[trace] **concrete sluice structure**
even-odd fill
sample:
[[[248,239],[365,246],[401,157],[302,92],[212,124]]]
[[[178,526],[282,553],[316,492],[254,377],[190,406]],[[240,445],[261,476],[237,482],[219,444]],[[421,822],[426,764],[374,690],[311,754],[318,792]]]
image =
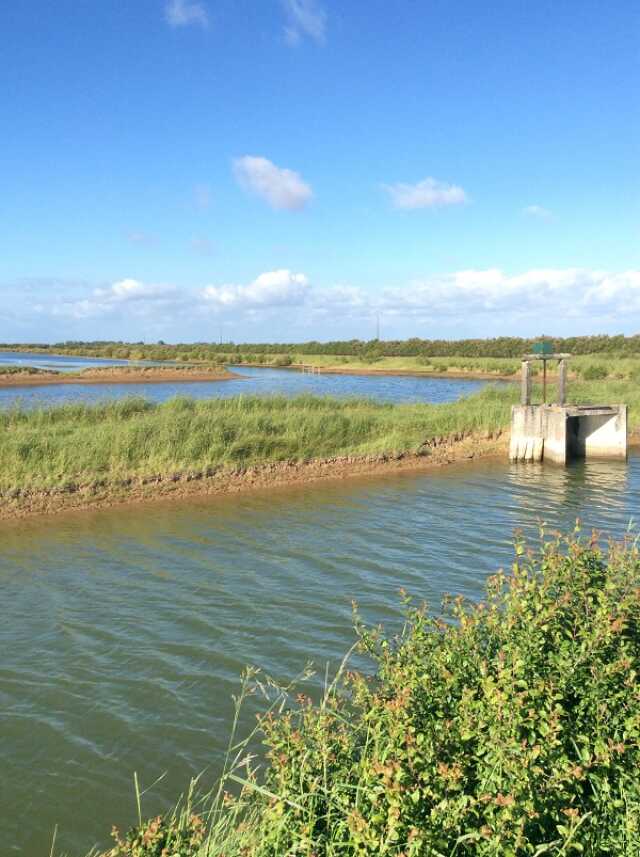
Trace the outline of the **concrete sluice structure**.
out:
[[[532,462],[546,460],[563,465],[576,458],[590,458],[627,459],[627,405],[600,406],[594,405],[513,405],[512,412],[510,452],[510,462]]]
[[[627,456],[627,405],[576,405],[566,404],[567,361],[570,355],[545,352],[543,356],[533,355],[523,358],[522,371],[521,404],[512,407],[511,435],[509,456],[511,462],[537,462],[548,460],[564,466],[572,459],[596,458],[625,460]],[[546,398],[546,359],[559,360],[559,375],[558,404],[531,404],[532,391],[531,362],[538,359],[544,360],[544,394]]]

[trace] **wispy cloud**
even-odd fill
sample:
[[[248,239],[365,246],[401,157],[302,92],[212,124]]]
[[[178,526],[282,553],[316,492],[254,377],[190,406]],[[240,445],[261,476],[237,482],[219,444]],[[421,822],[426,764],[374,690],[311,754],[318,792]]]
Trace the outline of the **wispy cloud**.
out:
[[[65,316],[76,319],[115,317],[154,317],[168,308],[175,309],[176,304],[183,303],[187,296],[173,285],[147,284],[132,278],[126,278],[107,286],[93,289],[87,297],[79,299],[53,302],[51,306],[51,313],[55,316]]]
[[[214,249],[214,245],[212,241],[205,237],[196,237],[191,240],[190,245],[191,248],[194,253],[204,256],[209,256],[213,255]]]
[[[198,0],[167,0],[165,7],[165,16],[168,23],[173,27],[181,27],[193,25],[207,28],[209,24],[209,15],[206,5]]]
[[[211,207],[212,197],[210,186],[206,184],[197,184],[193,190],[193,201],[196,208],[202,211],[208,210]]]
[[[569,268],[565,269],[535,269],[512,275],[497,269],[460,271],[411,281],[404,286],[373,292],[351,285],[324,287],[314,286],[306,274],[285,269],[264,272],[248,283],[216,283],[191,290],[163,284],[149,284],[133,279],[120,280],[108,286],[84,290],[64,300],[53,298],[47,290],[40,301],[35,293],[25,300],[21,312],[17,301],[13,309],[13,321],[19,325],[35,315],[80,322],[90,319],[112,323],[113,336],[119,324],[126,324],[134,331],[145,325],[167,325],[184,335],[198,322],[205,326],[211,317],[241,323],[244,318],[265,326],[262,338],[269,340],[269,324],[286,318],[293,336],[315,323],[315,334],[331,332],[337,323],[350,328],[381,313],[398,328],[430,335],[436,330],[459,335],[461,328],[469,335],[491,334],[509,324],[515,333],[527,333],[538,328],[544,306],[544,318],[584,331],[622,328],[621,317],[628,327],[640,323],[640,271],[612,272]]]
[[[433,177],[428,177],[416,184],[398,183],[383,186],[384,190],[388,193],[395,208],[412,210],[410,209],[431,208],[462,204],[468,201],[468,197],[462,187],[437,180]]]
[[[302,178],[298,173],[292,170],[278,167],[265,157],[245,156],[233,160],[233,167],[235,175],[242,187],[264,199],[273,208],[277,210],[299,211],[303,209],[311,199],[313,195],[312,189]]]
[[[323,43],[325,38],[327,16],[323,7],[315,0],[281,0],[284,8],[286,17],[285,32],[285,40],[292,45],[297,45],[305,38],[309,38],[319,43]]]
[[[548,209],[542,206],[535,204],[526,206],[523,210],[523,213],[528,216],[538,219],[545,220],[549,220],[553,219],[553,213]]]
[[[156,244],[157,240],[155,236],[147,232],[139,230],[131,230],[126,233],[126,239],[131,243],[138,246],[152,246]]]

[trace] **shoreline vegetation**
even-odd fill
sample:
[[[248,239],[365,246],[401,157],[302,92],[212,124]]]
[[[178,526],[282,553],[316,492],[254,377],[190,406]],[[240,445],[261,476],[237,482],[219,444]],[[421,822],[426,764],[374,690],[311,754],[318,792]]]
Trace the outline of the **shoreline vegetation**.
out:
[[[71,372],[20,366],[0,366],[0,387],[20,387],[56,384],[92,384],[186,382],[203,382],[241,378],[242,367],[267,369],[271,368],[302,372],[309,371],[324,375],[401,376],[518,382],[522,361],[514,358],[446,358],[382,357],[373,361],[345,356],[309,355],[308,362],[298,362],[288,354],[269,356],[259,360],[256,354],[219,354],[214,363],[198,361],[177,365],[157,365],[151,366],[129,365],[86,368],[77,372]],[[585,356],[572,358],[569,364],[568,378],[572,381],[616,380],[640,382],[640,357],[600,357]],[[557,380],[556,366],[553,362],[548,371],[548,381]],[[533,377],[541,377],[541,366],[534,363],[531,369]],[[93,355],[81,354],[89,359]]]
[[[366,399],[301,396],[245,396],[197,401],[183,396],[161,404],[133,397],[99,405],[70,405],[34,410],[15,407],[0,412],[0,519],[72,509],[94,508],[128,502],[232,492],[362,474],[432,466],[494,454],[506,448],[511,407],[519,399],[516,385],[492,386],[456,402],[444,404],[389,404]],[[640,389],[627,381],[576,382],[570,390],[574,402],[623,401],[629,405],[629,429],[633,440],[640,425]]]
[[[223,366],[206,366],[192,365],[138,366],[132,365],[97,367],[91,367],[75,372],[63,372],[52,369],[41,369],[34,367],[0,365],[0,388],[5,387],[46,386],[54,384],[98,384],[200,382],[228,380],[240,377]]]
[[[288,344],[244,343],[199,343],[169,345],[163,342],[154,344],[114,342],[71,342],[51,344],[0,344],[0,350],[47,355],[101,359],[171,361],[194,367],[241,366],[319,370],[322,374],[411,375],[429,377],[464,377],[472,379],[516,380],[519,375],[522,354],[530,353],[536,340],[503,337],[498,339],[452,341],[411,339],[406,341],[356,340],[321,343],[313,342]],[[624,380],[640,383],[640,335],[634,336],[602,336],[559,338],[551,340],[555,351],[570,353],[569,378],[577,381]],[[540,367],[534,364],[532,372],[540,374]],[[555,377],[552,363],[550,378]]]
[[[488,579],[484,601],[474,604],[460,597],[446,599],[439,614],[403,596],[404,627],[394,638],[362,624],[355,607],[356,651],[371,667],[354,669],[348,655],[318,700],[297,692],[297,684],[281,687],[251,668],[245,672],[235,704],[235,725],[244,702],[253,694],[262,700],[257,725],[249,735],[239,737],[233,725],[220,780],[205,796],[197,779],[174,811],[145,822],[136,778],[137,824],[127,832],[111,831],[116,845],[102,857],[221,857],[279,857],[296,854],[318,857],[405,857],[535,855],[558,857],[574,854],[637,857],[640,832],[640,695],[637,678],[640,668],[640,557],[635,537],[601,547],[596,536],[582,537],[577,530],[569,536],[543,534],[535,550],[517,539],[513,566]],[[260,741],[263,749],[257,759],[251,749]]]

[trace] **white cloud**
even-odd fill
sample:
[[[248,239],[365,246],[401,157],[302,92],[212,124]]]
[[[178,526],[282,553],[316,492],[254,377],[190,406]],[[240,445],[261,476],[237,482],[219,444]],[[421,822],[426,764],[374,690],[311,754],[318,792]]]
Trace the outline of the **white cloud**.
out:
[[[394,208],[406,209],[431,208],[465,203],[469,200],[464,190],[459,186],[442,182],[431,177],[427,178],[415,184],[398,183],[382,186],[389,194]]]
[[[171,286],[149,284],[145,284],[135,279],[128,278],[116,282],[107,288],[97,288],[94,292],[94,296],[103,300],[111,302],[127,302],[163,298],[176,293],[175,287]]]
[[[297,306],[304,302],[309,292],[309,280],[304,274],[292,272],[286,269],[263,273],[248,285],[235,285],[207,286],[202,293],[204,300],[212,306],[221,309],[243,310],[260,308],[264,309],[285,306]]]
[[[322,6],[315,0],[282,0],[286,16],[285,39],[290,45],[297,45],[305,36],[321,44],[324,40],[326,29],[326,13]]]
[[[209,26],[209,16],[205,4],[196,0],[167,0],[165,7],[165,16],[168,23],[173,27],[180,27],[192,25],[196,25],[205,28]]]
[[[461,337],[505,334],[532,335],[543,328],[550,334],[631,331],[640,327],[640,271],[611,272],[576,268],[531,270],[512,275],[495,268],[463,271],[417,279],[402,286],[375,292],[346,284],[327,287],[312,285],[307,275],[286,269],[264,272],[249,283],[218,284],[192,289],[125,279],[97,288],[72,283],[66,290],[34,281],[33,290],[26,295],[16,284],[3,286],[6,306],[11,307],[11,325],[24,326],[36,316],[58,330],[63,322],[78,325],[73,330],[101,338],[122,338],[121,329],[126,327],[132,339],[139,339],[148,330],[171,330],[176,338],[193,339],[195,330],[207,331],[213,318],[240,331],[246,321],[259,339],[272,340],[274,327],[287,331],[288,338],[330,338],[340,332],[347,337],[372,331],[371,322],[379,312],[385,320],[385,329],[406,335]],[[55,296],[67,293],[66,300]]]
[[[303,209],[313,196],[312,188],[295,171],[278,167],[265,157],[247,156],[234,159],[233,166],[235,175],[240,184],[247,190],[265,199],[271,207],[277,210],[284,210],[295,211]]]
[[[402,316],[413,313],[432,319],[454,317],[478,319],[489,315],[512,320],[520,319],[557,321],[569,318],[593,318],[595,306],[602,314],[640,313],[640,272],[628,272],[619,274],[579,269],[538,269],[510,276],[498,269],[471,270],[415,281],[405,288],[388,290],[383,293],[382,304],[389,312]]]
[[[544,220],[551,220],[553,216],[552,212],[540,205],[535,204],[527,206],[523,209],[523,213],[531,217]]]

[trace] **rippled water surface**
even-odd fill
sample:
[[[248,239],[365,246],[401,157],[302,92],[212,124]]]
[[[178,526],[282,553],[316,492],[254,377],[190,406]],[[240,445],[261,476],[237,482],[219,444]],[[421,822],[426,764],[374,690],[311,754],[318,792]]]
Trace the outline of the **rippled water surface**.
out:
[[[0,595],[3,607],[0,628],[0,827],[3,853],[48,854],[53,826],[59,824],[59,845],[80,856],[98,839],[104,844],[112,822],[126,825],[134,820],[133,770],[146,786],[167,773],[143,800],[146,815],[168,806],[192,775],[208,767],[213,776],[227,735],[231,696],[243,665],[253,663],[281,679],[297,674],[308,659],[335,666],[352,642],[350,603],[356,597],[366,618],[395,630],[400,622],[398,588],[437,603],[445,590],[478,597],[487,574],[510,560],[510,536],[517,526],[534,533],[541,516],[553,527],[570,527],[579,515],[588,524],[620,535],[640,509],[640,458],[632,457],[628,464],[591,462],[566,469],[536,466],[511,467],[499,461],[449,467],[421,474],[371,478],[235,497],[133,507],[0,525]]]

